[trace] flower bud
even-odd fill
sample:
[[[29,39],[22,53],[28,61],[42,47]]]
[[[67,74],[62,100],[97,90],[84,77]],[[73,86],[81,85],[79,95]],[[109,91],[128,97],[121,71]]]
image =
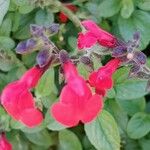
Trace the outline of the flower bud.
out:
[[[90,58],[86,56],[82,56],[81,58],[80,56],[80,62],[81,62],[86,65],[90,65],[92,62]]]
[[[36,49],[37,49],[38,42],[34,39],[32,38],[30,39],[29,39],[25,41],[20,42],[17,46],[16,48],[16,52],[20,54],[30,53],[31,52],[35,50]]]
[[[59,24],[56,24],[54,23],[49,26],[45,28],[45,33],[49,38],[49,36],[54,34],[58,32],[59,30]]]
[[[126,55],[127,51],[127,47],[125,46],[118,46],[114,48],[112,52],[112,57],[120,57]]]
[[[44,27],[42,26],[37,25],[35,24],[31,24],[30,27],[30,32],[33,36],[40,37],[38,36],[43,36],[44,31]]]
[[[142,71],[141,71],[137,73],[136,77],[140,79],[150,79],[150,75]]]
[[[141,67],[137,65],[133,65],[130,70],[129,75],[129,77],[135,77],[139,71],[140,71]]]
[[[37,56],[36,59],[36,60],[38,64],[41,68],[47,65],[51,59],[52,58],[51,55],[50,51],[46,49],[45,49],[41,51],[40,51]]]
[[[69,55],[67,52],[68,51],[62,50],[61,50],[59,54],[59,58],[61,63],[65,63],[69,61],[70,60]]]
[[[143,65],[146,63],[147,56],[146,58],[146,56],[143,52],[137,51],[135,52],[134,53],[134,59],[138,64]]]

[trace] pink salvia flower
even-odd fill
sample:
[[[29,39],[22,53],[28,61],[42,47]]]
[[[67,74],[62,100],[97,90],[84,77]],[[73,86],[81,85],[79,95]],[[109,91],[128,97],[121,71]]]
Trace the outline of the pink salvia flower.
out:
[[[22,76],[20,80],[15,81],[7,85],[4,89],[1,96],[1,103],[8,113],[15,119],[21,122],[27,126],[30,127],[34,127],[38,125],[42,122],[43,118],[43,116],[41,112],[35,107],[35,103],[34,98],[31,93],[29,89],[35,87],[38,82],[38,81],[42,75],[43,71],[43,70],[38,67],[34,67],[29,70]]]
[[[102,97],[96,94],[92,95],[92,93],[90,89],[87,85],[85,81],[78,73],[75,66],[70,62],[66,62],[65,64],[64,62],[63,68],[65,76],[67,83],[67,85],[65,85],[61,92],[60,99],[60,101],[53,104],[51,108],[51,112],[53,117],[59,122],[64,125],[69,127],[76,126],[79,122],[80,121],[83,123],[87,123],[95,119],[99,112],[102,110],[103,106],[103,102]]]
[[[82,25],[84,26],[87,31],[84,33],[80,32],[78,38],[77,45],[78,43],[78,48],[81,49],[85,48],[89,48],[97,43],[98,43],[102,46],[107,47],[111,47],[111,48],[115,46],[116,42],[116,38],[114,36],[100,28],[99,26],[95,24],[96,23],[90,20],[84,20],[86,21],[82,21]]]
[[[4,133],[3,132],[0,136],[0,150],[12,150],[12,146],[6,138]]]
[[[21,78],[19,81],[25,83],[28,88],[32,88],[36,86],[39,80],[44,72],[45,69],[44,68],[42,69],[38,67],[40,66],[36,66],[34,67],[33,67],[27,71],[25,73]]]
[[[96,93],[97,93],[104,96],[106,94],[106,90],[109,89],[111,89],[113,85],[112,74],[113,76],[113,74],[119,66],[120,64],[120,60],[118,59],[114,59],[110,61],[109,61],[106,65],[101,67],[96,71],[92,72],[89,77],[89,82],[92,87],[95,87],[96,91]]]

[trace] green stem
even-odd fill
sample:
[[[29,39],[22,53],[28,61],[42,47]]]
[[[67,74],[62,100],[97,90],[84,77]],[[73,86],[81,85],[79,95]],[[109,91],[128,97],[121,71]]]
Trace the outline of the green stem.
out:
[[[83,27],[78,17],[70,10],[66,7],[60,2],[56,0],[49,0],[49,4],[54,6],[55,7],[59,9],[59,11],[60,11],[66,14],[67,16],[73,23],[76,27],[81,27],[79,28],[83,29]]]

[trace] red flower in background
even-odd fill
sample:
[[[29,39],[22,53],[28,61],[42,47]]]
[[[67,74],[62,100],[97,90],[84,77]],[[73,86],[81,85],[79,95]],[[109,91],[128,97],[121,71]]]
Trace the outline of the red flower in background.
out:
[[[85,48],[89,48],[98,42],[101,45],[107,47],[114,47],[116,43],[116,38],[114,36],[107,32],[103,30],[97,25],[93,21],[89,20],[84,20],[86,21],[82,21],[82,25],[84,26],[87,31],[85,33],[81,32],[79,34],[77,44],[78,44],[78,48],[81,49]]]
[[[0,136],[0,150],[12,150],[12,146],[8,141],[6,138],[4,133],[3,132]]]
[[[66,13],[60,12],[59,14],[59,18],[60,22],[65,23],[69,20],[68,19],[67,15],[64,14]],[[77,7],[75,5],[71,4],[65,4],[65,8],[66,7],[72,11],[72,12],[76,12],[77,11]]]
[[[92,93],[90,89],[87,85],[85,81],[78,73],[75,67],[71,62],[66,62],[68,63],[64,63],[63,68],[67,84],[62,90],[60,97],[60,101],[53,104],[51,108],[51,111],[52,115],[56,120],[64,125],[71,127],[77,125],[79,122],[80,121],[84,123],[86,123],[92,121],[98,114],[102,109],[103,107],[103,102],[102,97],[96,94],[92,95]]]
[[[112,74],[113,76],[113,74],[119,66],[120,64],[120,60],[118,59],[114,59],[110,61],[106,64],[107,65],[101,67],[96,71],[92,72],[89,77],[89,82],[92,87],[95,87],[97,93],[104,96],[106,92],[107,89],[111,89],[113,85]]]
[[[27,126],[30,127],[34,127],[42,122],[43,118],[42,113],[35,107],[35,103],[34,98],[31,93],[29,89],[35,87],[38,82],[44,71],[38,67],[34,67],[29,70],[22,76],[20,80],[15,81],[7,85],[4,89],[1,96],[1,103],[8,113],[15,119],[22,122],[23,123]]]

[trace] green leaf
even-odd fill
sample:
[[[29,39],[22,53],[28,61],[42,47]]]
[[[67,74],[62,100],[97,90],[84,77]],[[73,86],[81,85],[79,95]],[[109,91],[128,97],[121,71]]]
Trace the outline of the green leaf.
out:
[[[40,10],[38,11],[37,12],[35,18],[35,20],[36,24],[41,25],[47,26],[54,22],[54,17],[53,13],[48,10],[47,11],[45,10]]]
[[[26,5],[24,5],[19,7],[19,13],[24,14],[26,14],[30,12],[34,9],[34,6],[30,4]]]
[[[41,146],[33,144],[31,146],[30,144],[31,150],[47,150],[47,146]]]
[[[24,15],[20,16],[20,20],[19,18],[17,18],[18,20],[16,20],[17,22],[16,21],[17,25],[19,20],[19,24],[18,30],[13,33],[13,37],[17,39],[22,40],[29,38],[31,36],[30,31],[30,24],[33,24],[34,22],[35,13],[34,12]]]
[[[45,97],[41,97],[40,100],[41,102],[42,100],[42,104],[44,105],[44,107],[48,109],[58,98],[57,94],[53,93],[50,93],[49,95]]]
[[[13,39],[10,38],[5,36],[0,36],[0,45],[2,49],[11,49],[15,47],[15,41],[14,43]]]
[[[59,134],[59,142],[60,144],[58,149],[61,150],[82,150],[82,147],[80,142],[78,138],[74,133],[69,130],[65,129],[67,130],[60,131]]]
[[[12,0],[14,4],[18,6],[22,6],[28,4],[30,2],[27,0]]]
[[[147,94],[146,89],[145,91],[147,83],[148,82],[141,80],[124,80],[124,82],[120,83],[115,85],[114,88],[116,92],[116,99],[120,99],[127,100],[139,98]]]
[[[55,85],[54,78],[54,69],[50,68],[52,69],[48,69],[44,74],[38,83],[38,84],[35,89],[36,96],[39,97],[44,97],[50,95],[50,93],[57,93],[57,89]]]
[[[0,26],[2,23],[3,19],[7,12],[9,8],[10,0],[0,0]]]
[[[12,131],[7,133],[7,137],[8,141],[12,144],[12,149],[15,150],[29,150],[29,146],[26,138],[24,138],[24,135],[14,130],[12,130]]]
[[[87,136],[85,135],[82,139],[82,144],[85,150],[96,150],[92,144],[90,142]]]
[[[36,52],[32,52],[34,53],[30,53],[26,55],[22,55],[22,60],[25,65],[29,68],[31,68],[35,63],[36,58],[37,54]]]
[[[13,19],[12,22],[13,20],[13,24],[12,31],[14,32],[18,30],[20,23],[21,18],[21,14],[17,12],[16,11],[13,15]]]
[[[10,124],[11,128],[14,129],[19,129],[24,128],[24,126],[21,122],[17,121],[12,118],[11,117]]]
[[[134,10],[134,5],[133,0],[123,0],[122,2],[121,15],[123,18],[129,18],[133,12]]]
[[[34,7],[29,0],[12,0],[15,5],[16,5],[18,10],[20,14],[26,14],[30,12],[34,9],[35,5]]]
[[[95,16],[95,19],[93,20],[97,19],[95,20],[101,21],[101,16],[96,14],[99,14],[99,5],[97,3],[91,2],[89,0],[89,4],[88,2],[85,7],[86,7],[91,14],[92,19],[92,21]]]
[[[5,71],[7,71],[5,72],[12,70],[10,69],[14,69],[17,65],[17,61],[15,60],[17,60],[15,56],[14,58],[13,52],[9,50],[8,51],[4,50],[6,51],[2,50],[0,52],[0,70]]]
[[[100,16],[105,17],[110,17],[118,13],[121,7],[121,1],[119,0],[105,0],[101,3],[100,4],[98,10],[100,11],[98,12]]]
[[[150,102],[147,102],[146,107],[146,112],[149,113],[150,113]]]
[[[150,1],[148,0],[140,0],[137,2],[137,6],[141,9],[146,11],[150,11]]]
[[[68,44],[72,49],[73,51],[76,47],[77,40],[76,37],[72,36],[68,37]]]
[[[9,131],[10,130],[9,125],[10,119],[10,115],[9,117],[2,106],[0,106],[0,131]]]
[[[127,124],[128,122],[128,118],[127,114],[119,105],[116,101],[115,99],[107,99],[106,103],[105,104],[105,109],[109,112],[110,112],[116,121],[120,130],[121,135],[122,133],[126,133]]]
[[[33,134],[41,131],[46,127],[44,123],[41,124],[33,128],[29,128],[22,124],[24,127],[21,128],[21,132],[22,131],[25,133],[29,133]]]
[[[0,90],[1,92],[7,83],[6,76],[6,74],[5,73],[0,73]]]
[[[98,12],[99,14],[98,7],[97,3],[90,2],[86,4],[86,6],[88,10],[92,15],[97,16]]]
[[[12,12],[17,10],[17,8],[16,4],[14,4],[13,0],[11,0],[10,3],[9,7],[9,11],[13,11]]]
[[[0,28],[0,35],[3,36],[7,36],[5,37],[10,36],[10,34],[12,27],[12,20],[11,16],[9,16],[5,19],[4,19],[2,24]]]
[[[18,64],[18,66],[12,69],[8,72],[6,77],[7,81],[7,82],[11,82],[20,78],[23,74],[24,72],[25,74],[26,68],[22,65],[24,64]],[[17,60],[16,61],[17,63]]]
[[[132,116],[133,115],[138,112],[143,112],[145,110],[146,104],[145,99],[143,96],[142,98],[127,100],[120,100],[118,99],[117,101],[124,111],[125,111],[130,115]]]
[[[150,130],[150,115],[142,112],[138,113],[136,113],[130,120],[127,127],[127,132],[130,138],[137,139],[138,139],[146,135]]]
[[[29,140],[33,143],[40,146],[48,146],[46,147],[53,145],[55,142],[55,137],[54,139],[53,134],[50,134],[46,129],[39,132],[35,133],[25,133],[25,135],[27,138]]]
[[[86,124],[85,125],[85,130],[86,134],[88,137],[90,141],[95,147],[98,150],[120,150],[120,138],[118,128],[116,123],[114,119],[111,114],[104,110],[103,110],[97,118],[97,119],[90,123]]]
[[[142,148],[142,150],[149,150],[150,146],[150,139],[140,139],[139,142]]]
[[[139,10],[138,10],[134,11],[134,12],[130,18],[126,19],[122,18],[121,15],[118,19],[118,23],[119,29],[121,35],[124,39],[124,40],[128,41],[128,40],[132,39],[133,33],[137,31],[139,31],[141,34],[141,36],[140,49],[143,49],[149,44],[150,40],[150,26],[149,28],[150,22],[150,17],[149,13]]]
[[[118,84],[124,82],[126,80],[127,80],[129,72],[129,68],[125,67],[121,67],[123,68],[117,69],[118,70],[114,73],[113,78],[115,82],[115,84]]]
[[[83,63],[79,63],[77,67],[80,74],[86,79],[88,79],[89,73],[87,69],[87,65],[86,67]]]
[[[115,96],[115,91],[113,87],[111,90],[110,88],[107,92],[107,93],[106,97],[110,98],[114,98]]]
[[[138,141],[131,139],[127,137],[126,137],[124,146],[124,150],[141,150],[141,148],[138,142]],[[143,150],[143,149],[142,148],[142,150]]]

